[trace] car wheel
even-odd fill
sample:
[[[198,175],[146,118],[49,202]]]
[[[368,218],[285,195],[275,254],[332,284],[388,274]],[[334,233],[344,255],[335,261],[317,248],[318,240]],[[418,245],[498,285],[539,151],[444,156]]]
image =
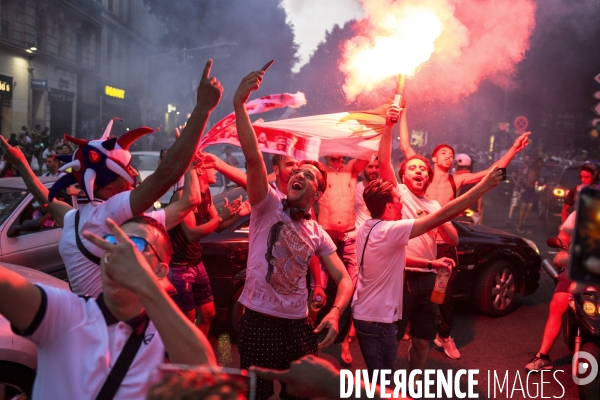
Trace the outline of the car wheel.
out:
[[[578,385],[579,398],[583,400],[593,399],[595,400],[600,398],[600,378],[598,373],[595,378],[589,383],[585,385]],[[587,342],[582,346],[582,351],[589,353],[597,360],[599,359],[600,355],[600,351],[599,347],[595,344],[591,342]]]
[[[0,362],[0,399],[17,399],[19,400],[30,399],[32,393],[33,385],[36,373],[29,368],[19,364],[10,362]]]
[[[474,291],[474,306],[481,312],[489,316],[498,317],[505,315],[512,311],[515,305],[517,292],[517,277],[513,266],[506,260],[497,261],[486,267],[479,276]]]
[[[229,321],[232,328],[232,332],[231,338],[233,342],[237,342],[237,335],[240,329],[240,322],[241,318],[245,311],[245,306],[241,304],[238,300],[243,290],[244,286],[245,285],[241,285],[234,293],[229,311]]]

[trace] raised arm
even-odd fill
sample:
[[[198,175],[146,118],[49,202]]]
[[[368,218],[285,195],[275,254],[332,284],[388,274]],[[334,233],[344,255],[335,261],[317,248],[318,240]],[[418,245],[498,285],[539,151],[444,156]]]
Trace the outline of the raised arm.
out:
[[[205,66],[197,92],[197,103],[180,137],[169,150],[154,173],[147,178],[137,187],[133,190],[130,196],[130,204],[133,215],[139,215],[145,211],[173,185],[178,181],[188,168],[197,148],[198,144],[211,112],[216,106],[221,98],[222,87],[215,77],[209,78],[212,63],[210,59]]]
[[[236,167],[230,165],[225,162],[218,157],[212,154],[208,153],[204,153],[208,161],[214,163],[215,168],[226,178],[243,188],[246,189],[247,175],[240,169]]]
[[[506,168],[512,159],[529,144],[528,136],[532,133],[526,132],[517,138],[511,147],[511,148],[494,164],[500,168]],[[459,174],[453,176],[456,182],[457,190],[462,186],[468,184],[476,183],[485,177],[492,168],[475,173]]]
[[[391,105],[386,114],[386,124],[380,141],[378,154],[380,173],[380,178],[382,179],[392,181],[396,187],[398,182],[396,178],[391,159],[392,149],[392,131],[394,124],[392,120],[399,117],[401,111],[399,107]],[[401,118],[404,118],[403,114]]]
[[[453,219],[475,202],[489,190],[498,185],[501,174],[497,166],[493,166],[483,180],[466,193],[453,200],[436,212],[415,220],[410,236],[412,238],[425,233]]]
[[[61,228],[63,225],[64,215],[73,208],[67,203],[55,199],[52,203],[48,203],[48,190],[44,184],[40,181],[30,167],[25,157],[19,148],[15,148],[8,143],[2,135],[0,135],[0,142],[6,162],[9,162],[17,168],[27,187],[37,201],[42,205],[49,204],[46,209]]]
[[[268,192],[268,185],[266,169],[262,155],[259,149],[258,142],[248,114],[245,105],[252,91],[259,88],[264,72],[260,71],[254,71],[243,78],[235,94],[233,103],[236,117],[236,125],[239,139],[246,161],[247,176],[248,184],[246,189],[248,194],[248,198],[251,205],[255,205],[259,203],[264,199]]]
[[[353,159],[348,162],[348,163],[352,168],[352,175],[354,176],[358,176],[365,168],[368,164],[369,162],[368,160],[358,159]]]
[[[196,170],[192,166],[186,173],[184,182],[183,193],[179,196],[177,201],[171,202],[165,209],[165,221],[167,231],[178,225],[181,221],[197,207],[201,204],[201,198],[198,180]]]
[[[410,145],[410,138],[407,125],[406,114],[406,105],[404,105],[404,110],[401,117],[400,122],[400,148],[406,159],[407,159],[415,155],[416,153]]]
[[[0,265],[0,314],[19,330],[23,331],[31,325],[36,315],[41,304],[42,295],[40,290],[19,274]]]
[[[105,251],[110,260],[109,264],[105,262],[106,257],[102,257],[101,267],[106,275],[127,289],[135,293],[149,317],[157,328],[171,362],[181,364],[204,365],[216,366],[216,360],[211,346],[205,335],[191,323],[179,309],[161,286],[159,279],[167,279],[168,266],[159,264],[154,272],[147,261],[123,232],[112,220],[107,219],[106,224],[117,239],[118,243],[113,245],[87,231],[83,233],[84,237]]]

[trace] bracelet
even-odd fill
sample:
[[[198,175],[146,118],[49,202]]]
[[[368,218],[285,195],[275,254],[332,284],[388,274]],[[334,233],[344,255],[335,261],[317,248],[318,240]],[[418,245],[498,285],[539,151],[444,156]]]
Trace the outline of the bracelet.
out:
[[[428,260],[428,269],[431,270],[432,270],[433,267],[432,260]]]
[[[338,310],[341,316],[342,312],[342,311],[340,307],[335,305],[333,306],[332,306],[331,310],[336,309],[334,308],[338,309]]]
[[[318,287],[323,288],[323,285],[321,284],[316,284],[314,285],[316,289],[316,287]]]

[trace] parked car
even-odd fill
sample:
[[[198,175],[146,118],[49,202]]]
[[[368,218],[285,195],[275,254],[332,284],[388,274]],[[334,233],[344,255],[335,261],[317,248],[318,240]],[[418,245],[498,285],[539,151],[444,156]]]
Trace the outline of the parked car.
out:
[[[131,165],[139,172],[141,181],[142,181],[155,171],[158,165],[159,156],[160,152],[156,151],[135,151],[131,152],[132,158]],[[236,187],[237,185],[227,180],[219,173],[217,173],[217,182],[210,185],[211,195],[215,196],[228,190]],[[158,200],[162,206],[168,205],[173,193],[171,189]],[[233,155],[237,155],[234,151]],[[246,169],[240,168],[244,171]]]
[[[502,316],[513,310],[517,294],[528,295],[536,292],[540,275],[541,257],[535,244],[530,240],[484,226],[454,222],[460,241],[458,248],[459,260],[458,273],[454,293],[455,297],[470,296],[476,309],[490,316]],[[203,249],[202,259],[210,278],[218,319],[227,321],[236,330],[244,308],[238,301],[244,285],[249,241],[249,216],[241,219],[234,227],[221,233],[214,233],[202,239]],[[240,196],[246,197],[245,190],[238,188],[214,197],[214,202],[217,208],[222,207],[225,198],[232,200]],[[327,290],[329,306],[323,309],[319,315],[326,313],[334,299],[335,293],[335,284],[330,281]]]
[[[0,399],[12,399],[31,398],[32,390],[37,368],[37,348],[32,342],[20,336],[14,334],[11,329],[10,323],[0,314]],[[4,267],[18,273],[34,284],[42,284],[69,291],[69,287],[67,283],[42,272],[27,267],[1,262]]]
[[[22,178],[0,178],[0,262],[21,265],[38,270],[66,279],[65,267],[62,259],[59,254],[58,247],[62,229],[50,218],[41,224],[35,219],[42,214],[39,205],[28,190]],[[39,179],[49,188],[58,178],[52,177],[44,177]],[[70,196],[64,200],[70,201]]]
[[[556,235],[561,222],[561,213],[564,202],[570,190],[580,184],[579,175],[579,168],[584,162],[577,162],[563,167],[558,178],[548,183],[540,190],[538,200],[538,217],[544,221],[544,226],[545,230],[548,235]]]

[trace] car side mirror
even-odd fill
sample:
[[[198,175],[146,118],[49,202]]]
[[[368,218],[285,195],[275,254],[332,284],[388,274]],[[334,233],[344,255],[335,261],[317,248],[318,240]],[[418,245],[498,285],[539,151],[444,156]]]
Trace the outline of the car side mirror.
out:
[[[7,231],[7,237],[17,237],[19,234],[15,224],[11,225]]]

